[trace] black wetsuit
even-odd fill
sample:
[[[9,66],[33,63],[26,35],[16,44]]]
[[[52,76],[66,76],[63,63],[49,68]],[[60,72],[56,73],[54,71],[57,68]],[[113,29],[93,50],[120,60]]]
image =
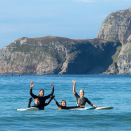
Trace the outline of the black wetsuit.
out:
[[[84,97],[80,97],[76,92],[75,95],[75,96],[77,100],[77,106],[85,105],[87,101],[88,104],[92,104],[88,99]]]
[[[51,101],[54,97],[55,96],[52,96],[47,103],[46,102],[44,106],[47,106]],[[40,111],[41,109],[40,103],[39,105],[37,105],[33,104],[35,105],[31,107],[35,107],[39,108]],[[29,108],[32,101],[32,98],[29,99],[28,108]]]
[[[80,106],[76,106],[68,107],[60,105],[55,99],[54,99],[56,103],[56,105],[57,105],[59,110],[64,109],[75,109],[80,108]]]
[[[39,103],[39,108],[40,110],[44,110],[44,106],[46,106],[46,105],[45,101],[51,97],[49,96],[52,96],[54,92],[54,88],[52,88],[52,90],[51,94],[50,94],[47,96],[42,97],[34,95],[32,92],[32,89],[30,89],[30,94],[34,99],[37,98],[39,99],[40,105]]]

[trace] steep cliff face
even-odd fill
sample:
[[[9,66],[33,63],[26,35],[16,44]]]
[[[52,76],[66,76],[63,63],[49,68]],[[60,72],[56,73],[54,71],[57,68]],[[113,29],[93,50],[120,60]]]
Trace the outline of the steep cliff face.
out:
[[[128,9],[114,12],[110,14],[109,14],[102,24],[98,33],[96,37],[97,38],[103,39],[106,40],[111,40],[111,41],[115,40],[119,41],[123,44],[125,44],[127,42],[127,38],[131,35],[131,8]]]
[[[118,57],[118,61],[119,73],[122,74],[131,74],[131,34],[127,40],[127,43],[126,44],[122,46],[120,53]]]
[[[117,47],[121,45],[119,42],[111,42],[103,40],[96,39],[92,40],[76,40],[65,38],[49,36],[45,37],[37,38],[21,38],[14,41],[14,42],[0,50],[0,73],[3,74],[57,74],[85,74],[94,73],[96,74],[105,72],[108,68],[113,62],[112,55],[114,55],[117,49]]]
[[[119,74],[119,69],[117,61],[118,63],[118,57],[121,50],[121,47],[123,46],[118,46],[115,54],[111,56],[113,60],[112,64],[110,65],[108,69],[104,72],[102,73],[105,74]]]

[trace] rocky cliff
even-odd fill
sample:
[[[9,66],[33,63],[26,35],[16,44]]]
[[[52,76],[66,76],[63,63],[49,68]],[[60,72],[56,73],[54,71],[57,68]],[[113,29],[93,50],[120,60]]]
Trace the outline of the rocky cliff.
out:
[[[119,74],[131,74],[131,34],[127,40],[127,43],[126,44],[122,46],[120,53],[118,57],[118,64],[119,70]]]
[[[131,74],[131,8],[128,9],[114,12],[113,12],[107,16],[108,17],[104,20],[96,37],[96,39],[88,40],[69,39],[67,38],[49,36],[45,37],[37,38],[29,38],[23,37],[16,40],[12,43],[6,47],[3,47],[0,51],[0,74],[102,74]]]
[[[113,56],[117,53],[116,52],[121,45],[121,43],[117,42],[111,42],[103,40],[98,39],[88,40],[77,40],[59,37],[47,36],[48,37],[34,38],[25,38],[27,37],[20,38],[16,40],[12,43],[6,47],[3,47],[0,51],[0,74],[93,74],[97,74],[105,72],[112,63],[114,63],[115,59]]]
[[[105,74],[131,74],[131,8],[128,9],[114,12],[113,12],[107,16],[105,20],[104,20],[96,37],[97,38],[98,38],[110,41],[120,41],[122,44],[122,49],[121,46],[117,47],[117,51],[116,52],[112,57],[114,60],[114,61],[105,72],[102,73]]]
[[[123,44],[126,44],[127,40],[127,39],[131,34],[131,8],[128,9],[114,12],[113,12],[107,16],[107,17],[103,22],[98,33],[97,34],[96,38],[98,38],[106,40],[111,40],[111,41],[115,40],[119,41]]]

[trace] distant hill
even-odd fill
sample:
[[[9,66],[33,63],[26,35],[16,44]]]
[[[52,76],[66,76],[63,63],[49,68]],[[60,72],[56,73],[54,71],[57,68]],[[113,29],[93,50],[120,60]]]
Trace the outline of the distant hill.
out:
[[[113,64],[117,62],[115,58],[117,54],[118,50],[121,46],[121,42],[112,42],[98,39],[86,40],[82,40],[70,39],[61,37],[45,36],[47,37],[33,38],[29,38],[23,37],[16,40],[12,43],[7,46],[8,47],[3,47],[0,51],[0,74],[97,74],[105,72],[111,64]],[[109,72],[117,73],[119,71],[116,69],[114,69]]]

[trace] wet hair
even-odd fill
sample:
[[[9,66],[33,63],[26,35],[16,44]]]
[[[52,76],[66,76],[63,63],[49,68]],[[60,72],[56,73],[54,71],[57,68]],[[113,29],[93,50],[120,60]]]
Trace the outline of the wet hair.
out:
[[[65,105],[66,103],[66,101],[65,100],[62,100],[61,103],[62,106],[62,102],[65,101]]]
[[[38,92],[43,91],[44,93],[44,90],[42,89]]]
[[[44,94],[44,90],[42,89],[39,91],[39,93],[38,97],[40,95],[40,91],[43,91],[43,95]]]

